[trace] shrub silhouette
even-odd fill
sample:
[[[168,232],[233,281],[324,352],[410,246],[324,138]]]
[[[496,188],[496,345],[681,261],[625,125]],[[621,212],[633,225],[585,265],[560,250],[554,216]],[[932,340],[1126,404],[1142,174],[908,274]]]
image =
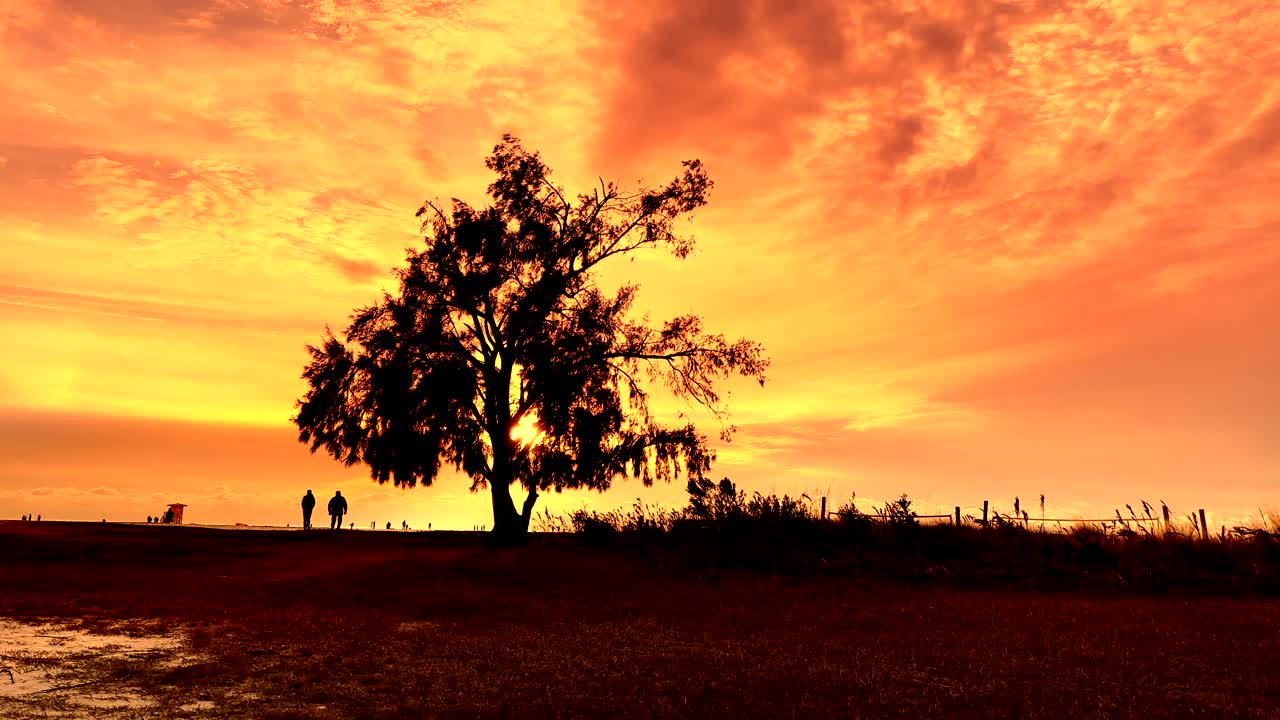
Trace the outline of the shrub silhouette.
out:
[[[1059,532],[1030,528],[1023,518],[993,514],[989,525],[921,524],[906,495],[864,514],[852,499],[838,507],[834,521],[814,516],[806,503],[807,499],[756,493],[750,499],[727,477],[718,482],[689,482],[689,505],[673,512],[637,503],[629,512],[576,512],[570,521],[543,522],[543,527],[574,530],[583,542],[641,546],[697,567],[721,567],[796,574],[817,573],[982,587],[998,584],[1053,589],[1103,589],[1153,593],[1186,592],[1280,594],[1280,535],[1267,529],[1239,528],[1228,535],[1206,539],[1171,530],[1157,534],[1124,517],[1104,523],[1080,523]]]
[[[687,489],[689,502],[683,513],[689,519],[712,522],[721,522],[741,516],[747,511],[745,496],[728,477],[724,477],[718,483],[714,483],[708,478],[696,478],[688,480]]]
[[[881,520],[894,527],[908,527],[918,525],[917,514],[911,509],[912,501],[904,494],[897,499],[877,509],[877,514]]]

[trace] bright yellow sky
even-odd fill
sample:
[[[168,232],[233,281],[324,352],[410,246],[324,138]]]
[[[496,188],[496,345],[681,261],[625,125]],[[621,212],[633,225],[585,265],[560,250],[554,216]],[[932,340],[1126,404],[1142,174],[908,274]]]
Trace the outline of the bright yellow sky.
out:
[[[656,254],[612,267],[607,280],[641,282],[640,305],[655,317],[700,311],[714,330],[763,341],[774,359],[767,387],[733,383],[732,409],[740,431],[714,470],[754,490],[881,499],[907,491],[931,509],[1047,496],[1050,514],[1108,513],[1117,505],[1164,499],[1182,513],[1203,506],[1223,522],[1280,501],[1280,5],[1216,1],[1108,2],[650,0],[618,3],[221,0],[4,0],[0,11],[0,516],[139,519],[181,499],[192,522],[293,523],[297,499],[308,486],[325,498],[340,486],[352,501],[352,521],[468,528],[489,521],[489,501],[458,480],[408,492],[382,486],[299,445],[287,421],[303,388],[304,345],[376,297],[417,232],[414,212],[425,198],[483,200],[485,154],[507,130],[539,150],[569,189],[588,189],[598,178],[665,182],[686,158],[701,157],[718,185],[694,223],[698,252],[683,264]],[[682,486],[647,489],[628,481],[607,494],[549,497],[543,508],[684,502]]]

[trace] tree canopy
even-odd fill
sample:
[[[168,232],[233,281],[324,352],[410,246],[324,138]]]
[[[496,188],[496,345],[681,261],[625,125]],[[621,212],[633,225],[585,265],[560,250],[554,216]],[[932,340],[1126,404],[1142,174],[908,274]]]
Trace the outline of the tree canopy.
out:
[[[647,249],[664,248],[680,259],[690,255],[693,238],[677,233],[675,222],[705,204],[712,184],[699,160],[684,161],[682,173],[664,186],[624,192],[611,182],[572,198],[551,181],[549,167],[506,134],[485,163],[497,176],[488,189],[492,202],[479,210],[455,198],[449,207],[428,201],[416,213],[423,220],[424,246],[406,250],[406,264],[395,271],[400,291],[355,312],[341,339],[328,330],[301,375],[309,385],[293,419],[312,452],[322,449],[349,465],[366,463],[374,480],[402,485],[431,484],[446,464],[471,477],[473,491],[488,487],[492,495],[495,533],[512,537],[524,534],[539,491],[586,487],[602,491],[621,477],[668,481],[681,472],[698,479],[709,469],[714,454],[694,424],[666,425],[651,415],[648,397],[656,386],[711,412],[727,438],[726,407],[716,382],[736,373],[764,383],[768,360],[760,343],[705,332],[699,315],[681,315],[656,326],[630,316],[638,288],[628,284],[611,293],[601,290],[594,273],[603,262]],[[518,483],[527,493],[521,510],[516,510],[510,487]]]

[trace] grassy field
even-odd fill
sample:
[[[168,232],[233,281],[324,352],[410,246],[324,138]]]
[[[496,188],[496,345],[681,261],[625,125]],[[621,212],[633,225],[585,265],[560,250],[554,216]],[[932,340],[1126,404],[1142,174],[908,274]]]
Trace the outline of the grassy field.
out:
[[[180,634],[190,653],[182,663],[162,663],[146,656],[88,660],[77,671],[90,681],[125,683],[150,699],[129,717],[368,718],[475,717],[567,718],[1052,717],[1280,717],[1280,602],[1266,600],[963,589],[828,577],[803,577],[698,568],[667,556],[614,547],[584,547],[567,538],[537,538],[527,547],[496,549],[465,533],[229,531],[182,527],[0,522],[0,616],[115,631]],[[0,697],[2,717],[43,717],[48,708]]]

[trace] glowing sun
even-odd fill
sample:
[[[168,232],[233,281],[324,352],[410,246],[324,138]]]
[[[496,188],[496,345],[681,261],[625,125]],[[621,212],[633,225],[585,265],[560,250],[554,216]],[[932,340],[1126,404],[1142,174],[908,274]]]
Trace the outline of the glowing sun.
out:
[[[510,437],[523,447],[526,447],[537,443],[543,435],[543,431],[538,427],[536,415],[531,413],[524,416],[510,431]]]

